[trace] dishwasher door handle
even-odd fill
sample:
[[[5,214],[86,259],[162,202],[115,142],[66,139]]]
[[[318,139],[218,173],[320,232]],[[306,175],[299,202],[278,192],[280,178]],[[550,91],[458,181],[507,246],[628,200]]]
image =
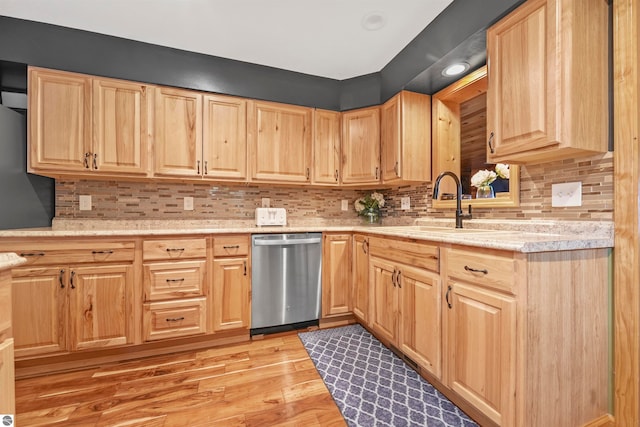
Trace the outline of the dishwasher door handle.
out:
[[[254,246],[274,246],[295,245],[310,244],[321,243],[321,238],[305,238],[303,239],[285,239],[275,240],[267,239],[263,240],[257,239],[254,240]]]

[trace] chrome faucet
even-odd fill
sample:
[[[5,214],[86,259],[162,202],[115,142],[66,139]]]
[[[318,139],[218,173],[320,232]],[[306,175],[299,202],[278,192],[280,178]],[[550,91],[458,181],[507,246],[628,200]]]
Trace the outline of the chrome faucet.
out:
[[[462,223],[462,219],[472,219],[471,204],[468,205],[468,214],[463,214],[461,206],[462,194],[462,185],[459,179],[456,174],[450,171],[445,171],[440,173],[436,179],[434,184],[433,195],[433,200],[438,198],[439,187],[441,179],[446,176],[449,176],[453,178],[455,182],[457,187],[456,194],[456,211],[455,215],[456,219],[456,228],[463,228]]]

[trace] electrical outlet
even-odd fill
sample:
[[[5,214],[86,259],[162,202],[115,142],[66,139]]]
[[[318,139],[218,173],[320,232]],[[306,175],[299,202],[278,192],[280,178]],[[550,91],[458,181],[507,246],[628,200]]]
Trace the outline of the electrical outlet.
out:
[[[261,199],[262,207],[265,208],[269,208],[270,206],[270,198],[263,198]]]
[[[569,183],[552,184],[552,207],[561,207],[582,206],[582,182],[573,182]]]
[[[401,200],[401,209],[404,210],[409,210],[410,208],[410,197],[402,197]]]
[[[80,195],[79,198],[79,210],[84,211],[88,211],[92,210],[92,206],[91,195]]]
[[[349,204],[348,200],[344,199],[341,202],[341,210],[344,211],[348,211],[348,204]]]
[[[184,197],[183,202],[183,209],[186,211],[190,211],[194,210],[194,201],[193,197]]]

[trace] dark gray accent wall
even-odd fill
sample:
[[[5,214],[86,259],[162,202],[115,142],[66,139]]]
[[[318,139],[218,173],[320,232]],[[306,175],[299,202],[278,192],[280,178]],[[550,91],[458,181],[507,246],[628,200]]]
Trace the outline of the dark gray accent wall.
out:
[[[50,226],[54,213],[54,180],[52,179],[26,173],[26,119],[23,115],[8,108],[0,105],[0,229],[8,229]]]

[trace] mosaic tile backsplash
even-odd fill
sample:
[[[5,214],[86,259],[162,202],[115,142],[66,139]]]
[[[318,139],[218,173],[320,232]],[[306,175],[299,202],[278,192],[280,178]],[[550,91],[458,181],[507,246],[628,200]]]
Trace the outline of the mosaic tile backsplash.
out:
[[[271,206],[287,208],[289,222],[298,223],[319,218],[329,222],[346,223],[359,221],[353,207],[353,201],[367,192],[362,190],[300,187],[286,187],[215,183],[126,182],[81,180],[56,180],[56,217],[68,219],[193,219],[250,220],[254,218],[255,208],[261,206],[262,198],[270,198]],[[613,220],[613,153],[598,156],[560,161],[521,167],[520,208],[474,209],[474,218],[598,220]],[[388,224],[406,224],[419,217],[451,217],[453,213],[452,209],[440,210],[432,209],[431,199],[432,189],[431,183],[380,190],[388,201],[383,212],[383,221]],[[582,181],[582,207],[551,208],[551,184]],[[92,211],[79,211],[79,195],[92,195]],[[183,197],[194,197],[194,211],[183,211]],[[407,196],[411,197],[411,210],[400,210],[400,199]],[[344,198],[349,201],[349,211],[341,211],[341,202]]]

